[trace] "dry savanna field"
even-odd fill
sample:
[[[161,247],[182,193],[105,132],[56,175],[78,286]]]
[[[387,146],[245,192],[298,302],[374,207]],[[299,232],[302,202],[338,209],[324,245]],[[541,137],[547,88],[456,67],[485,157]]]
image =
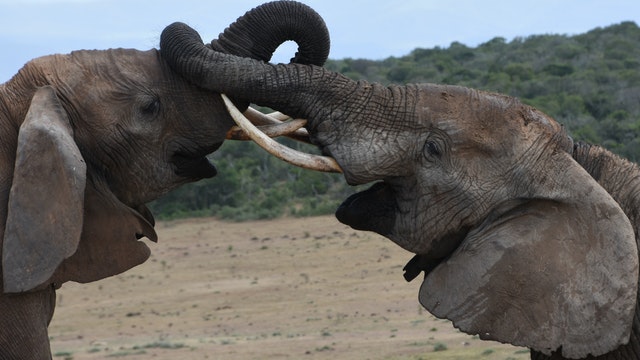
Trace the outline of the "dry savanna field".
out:
[[[276,220],[235,223],[206,218],[161,222],[156,226],[160,239],[158,244],[149,243],[153,253],[149,261],[120,275],[90,284],[67,283],[59,290],[56,311],[50,327],[51,346],[55,359],[282,359],[529,359],[528,350],[483,340],[456,331],[449,321],[436,319],[421,308],[417,300],[420,278],[406,284],[402,276],[402,267],[412,256],[388,240],[371,233],[356,231],[337,222],[333,216],[298,219],[290,218]]]

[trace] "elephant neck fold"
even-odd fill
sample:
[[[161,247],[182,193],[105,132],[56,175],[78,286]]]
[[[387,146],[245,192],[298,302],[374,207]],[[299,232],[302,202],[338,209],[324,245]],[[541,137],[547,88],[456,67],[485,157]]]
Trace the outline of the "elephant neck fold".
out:
[[[636,233],[636,240],[640,245],[640,166],[617,155],[602,147],[585,143],[575,143],[573,150],[573,158],[609,193],[620,206],[631,222]]]

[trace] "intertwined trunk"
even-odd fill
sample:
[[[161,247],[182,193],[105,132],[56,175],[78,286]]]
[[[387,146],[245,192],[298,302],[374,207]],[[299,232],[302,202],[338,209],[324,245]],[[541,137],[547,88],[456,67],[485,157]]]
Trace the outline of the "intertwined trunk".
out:
[[[296,64],[281,64],[275,65],[214,51],[204,45],[197,32],[183,23],[175,23],[164,29],[161,38],[161,53],[174,70],[201,87],[226,94],[236,100],[243,100],[277,109],[293,117],[307,119],[312,142],[325,147],[338,161],[350,165],[344,169],[345,179],[352,184],[366,183],[380,179],[390,170],[389,165],[402,163],[397,157],[404,154],[388,144],[394,145],[408,133],[413,134],[420,125],[415,118],[415,108],[421,100],[420,94],[439,90],[414,85],[400,86],[384,86],[380,84],[352,80],[341,74],[329,71],[319,66]],[[378,141],[381,127],[386,130],[387,137],[385,141]],[[401,176],[403,169],[398,169],[397,176]],[[352,135],[347,140],[346,134]]]
[[[233,23],[209,45],[205,46],[196,31],[183,24],[175,23],[166,28],[161,37],[161,53],[178,73],[204,88],[219,91],[215,86],[228,83],[225,79],[255,74],[255,77],[244,82],[251,88],[251,100],[255,101],[258,94],[268,90],[263,85],[268,84],[275,85],[274,80],[282,84],[291,80],[293,76],[281,67],[269,78],[262,77],[260,70],[272,66],[267,63],[279,45],[290,39],[298,44],[298,51],[291,60],[291,64],[322,66],[328,57],[330,46],[329,34],[323,19],[312,9],[306,5],[293,1],[275,1],[264,4],[249,11]],[[225,63],[224,77],[218,77],[220,68],[212,68],[211,55],[226,54],[248,58],[247,66],[227,68]],[[225,93],[237,100],[247,99],[247,89],[240,92],[225,88]],[[287,96],[296,92],[297,86],[291,86],[289,94],[283,94],[284,99],[276,104],[288,104]],[[296,110],[286,112],[292,116],[299,116]]]
[[[280,109],[291,116],[308,118],[312,109],[308,93],[312,92],[316,94],[331,91],[332,86],[324,86],[320,90],[312,81],[327,78],[324,69],[320,67],[298,64],[274,65],[248,58],[239,58],[215,51],[204,46],[200,37],[196,32],[185,24],[175,23],[164,29],[161,38],[161,54],[177,72],[196,84],[204,88],[224,93],[234,98],[247,99],[259,104]],[[330,85],[334,83],[329,79],[321,83]],[[333,89],[345,87],[338,84]]]
[[[211,42],[211,46],[214,50],[229,54],[265,61],[269,61],[272,55],[279,46],[286,41],[293,40],[298,44],[299,50],[291,60],[291,63],[323,65],[329,54],[330,43],[329,34],[323,19],[312,9],[306,5],[293,1],[277,1],[264,4],[249,11],[228,27],[219,37]]]

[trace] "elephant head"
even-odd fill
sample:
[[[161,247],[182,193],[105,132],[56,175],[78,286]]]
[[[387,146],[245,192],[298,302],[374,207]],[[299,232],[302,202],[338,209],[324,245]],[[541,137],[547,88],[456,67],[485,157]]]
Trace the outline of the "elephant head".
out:
[[[153,216],[144,205],[183,184],[216,175],[216,170],[206,157],[221,145],[233,123],[219,95],[194,85],[172,71],[158,50],[111,49],[102,51],[78,51],[64,55],[52,55],[32,60],[8,82],[0,86],[0,225],[2,259],[0,303],[0,357],[27,358],[24,351],[32,351],[33,358],[46,357],[48,350],[46,327],[53,311],[53,290],[66,281],[89,282],[120,273],[145,261],[150,253],[148,246],[138,239],[144,237],[157,241]],[[327,58],[329,43],[326,28],[315,12],[299,3],[281,2],[267,4],[245,14],[209,46],[215,49],[267,61],[278,45],[285,40],[293,39],[305,44],[293,60],[321,65]],[[280,22],[283,8],[298,15],[296,21]]]
[[[197,33],[185,24],[175,23],[165,29],[161,38],[161,51],[175,70],[202,87],[286,112],[289,116],[305,118],[313,142],[339,163],[349,184],[376,182],[370,189],[353,195],[341,205],[336,214],[339,220],[357,229],[378,232],[418,256],[406,266],[409,279],[425,269],[426,275],[418,297],[423,306],[438,317],[451,319],[462,331],[482,337],[527,347],[549,354],[556,351],[567,357],[576,358],[607,353],[628,341],[637,300],[638,258],[633,226],[618,202],[572,157],[573,142],[554,119],[508,96],[461,87],[431,84],[389,86],[353,80],[317,66],[293,64],[273,65],[220,53],[204,47]]]

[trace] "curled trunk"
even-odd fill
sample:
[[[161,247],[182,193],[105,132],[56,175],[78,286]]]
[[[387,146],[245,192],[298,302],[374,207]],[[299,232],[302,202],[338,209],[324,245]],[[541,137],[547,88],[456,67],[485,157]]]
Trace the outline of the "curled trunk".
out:
[[[352,80],[341,74],[329,71],[319,66],[298,64],[272,64],[222,53],[205,46],[197,32],[184,23],[174,23],[165,28],[161,36],[161,51],[174,70],[204,88],[226,94],[236,100],[244,100],[277,109],[295,118],[307,119],[312,142],[320,146],[322,151],[332,155],[341,165],[350,164],[347,168],[343,167],[345,179],[351,184],[365,183],[383,178],[389,170],[403,176],[407,169],[389,169],[387,165],[399,163],[397,157],[405,156],[403,152],[394,152],[378,144],[373,148],[368,146],[376,135],[376,126],[392,123],[398,126],[392,130],[402,135],[416,132],[413,117],[420,90],[418,86],[385,86],[378,84]],[[356,138],[347,140],[343,134],[359,134]],[[371,120],[366,125],[361,122],[363,118]]]
[[[316,92],[327,92],[328,86],[323,90],[316,89],[311,80],[325,78],[325,70],[319,67],[325,63],[329,50],[329,34],[322,18],[310,7],[294,1],[274,1],[252,9],[230,26],[215,40],[209,45],[204,45],[198,33],[185,24],[179,23],[171,24],[163,31],[160,42],[161,54],[176,71],[194,83],[209,90],[225,93],[236,100],[247,99],[259,104],[283,110],[290,116],[308,118],[314,100],[305,98],[303,93]],[[299,47],[295,57],[291,59],[292,65],[273,65],[266,63],[279,45],[288,40],[295,41]],[[351,84],[347,78],[341,77],[341,82]],[[336,87],[348,91],[343,85]],[[319,84],[328,84],[324,80]]]
[[[324,70],[319,67],[295,64],[285,65],[274,65],[248,58],[243,58],[215,51],[204,45],[200,36],[195,30],[182,23],[174,23],[165,28],[161,36],[161,51],[162,55],[176,71],[194,83],[204,88],[224,93],[234,98],[249,99],[259,104],[281,109],[289,115],[295,117],[307,118],[306,104],[302,104],[297,98],[310,91],[315,85],[311,84],[313,78],[323,78]],[[233,79],[238,81],[228,81]]]
[[[212,49],[221,52],[265,61],[269,61],[278,46],[287,41],[295,41],[299,47],[298,51],[291,60],[292,63],[323,65],[329,54],[330,43],[329,34],[323,19],[312,9],[304,4],[293,1],[276,1],[264,4],[249,11],[239,18],[224,31],[218,38],[213,40],[210,45]]]

